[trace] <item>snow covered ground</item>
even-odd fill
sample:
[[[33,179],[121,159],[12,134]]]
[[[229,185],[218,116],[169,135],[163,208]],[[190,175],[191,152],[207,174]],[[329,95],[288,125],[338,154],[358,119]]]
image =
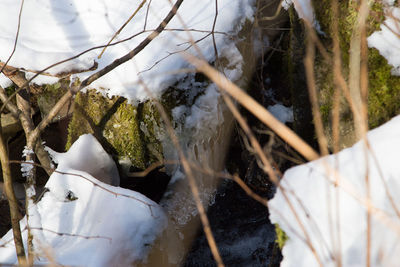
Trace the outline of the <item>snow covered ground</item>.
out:
[[[45,186],[46,192],[38,203],[29,209],[38,209],[29,219],[29,225],[32,229],[35,251],[37,255],[35,263],[42,264],[49,263],[51,258],[57,264],[79,266],[129,266],[132,262],[145,260],[153,242],[156,238],[165,228],[167,224],[167,219],[160,206],[139,193],[104,183],[94,177],[101,166],[111,170],[116,168],[114,162],[109,162],[109,157],[105,152],[98,149],[100,145],[92,135],[82,135],[73,145],[67,153],[57,155],[58,164],[59,168],[51,176]],[[11,229],[0,241],[0,263],[17,264],[17,262]],[[21,227],[25,248],[27,238],[26,217],[21,220]],[[112,174],[112,170],[107,173]]]
[[[287,234],[289,239],[283,249],[284,259],[281,266],[319,266],[318,261],[324,266],[336,266],[339,258],[344,266],[366,266],[367,248],[367,205],[371,203],[371,253],[370,258],[371,266],[398,266],[398,255],[400,255],[400,194],[400,165],[398,161],[398,153],[400,149],[400,115],[382,126],[369,132],[368,136],[369,148],[363,142],[359,142],[352,147],[339,153],[287,170],[281,182],[281,187],[270,204],[270,218],[273,223],[278,223]],[[367,197],[366,177],[369,179],[370,197]],[[285,194],[293,207],[296,217],[285,198]],[[312,251],[311,247],[315,250],[315,255]]]
[[[139,8],[141,1],[111,0],[89,0],[85,1],[73,0],[62,1],[44,0],[25,1],[22,11],[21,26],[16,51],[8,65],[33,71],[39,71],[59,61],[66,59],[93,47],[107,44],[118,30],[139,7],[138,12],[115,39],[114,42],[130,38],[130,40],[107,48],[102,57],[98,59],[102,49],[96,49],[84,54],[78,58],[50,69],[46,72],[54,74],[70,71],[88,70],[97,61],[99,70],[130,51],[146,38],[162,21],[171,9],[173,3],[167,0],[145,1],[143,7]],[[190,66],[178,52],[187,49],[191,46],[189,36],[183,29],[191,29],[190,34],[204,56],[210,62],[215,59],[212,32],[216,6],[214,0],[185,0],[178,11],[178,15],[172,19],[163,33],[154,40],[132,60],[96,81],[91,86],[110,96],[117,95],[124,96],[132,101],[148,99],[148,95],[138,83],[138,77],[142,78],[154,95],[158,95],[187,74],[179,71]],[[215,27],[215,38],[216,46],[219,51],[231,51],[238,54],[230,35],[235,35],[243,22],[247,19],[251,19],[253,14],[253,0],[232,1],[228,0],[218,0],[218,15]],[[14,43],[18,23],[18,17],[21,1],[5,0],[0,2],[0,61],[5,62],[11,53]],[[55,77],[41,76],[34,80],[37,84],[56,82]],[[82,80],[96,71],[89,71],[71,76]],[[0,77],[1,85],[6,85],[6,80]],[[196,54],[195,49],[191,48],[189,52]],[[28,71],[28,77],[34,74]]]
[[[147,249],[164,225],[165,217],[158,206],[138,193],[107,185],[96,179],[117,184],[113,169],[109,169],[105,157],[102,165],[90,158],[99,151],[92,139],[84,136],[84,145],[78,148],[73,146],[68,153],[58,154],[50,151],[59,169],[66,173],[72,172],[81,176],[58,173],[53,174],[46,186],[50,189],[35,207],[29,223],[35,236],[37,251],[51,251],[56,261],[66,265],[109,266],[111,259],[122,258],[121,265],[145,258]],[[11,66],[25,69],[28,77],[48,66],[96,46],[107,44],[118,29],[124,24],[138,7],[138,12],[116,38],[114,42],[130,39],[107,48],[99,60],[101,49],[94,49],[73,60],[45,71],[51,76],[65,72],[85,72],[73,74],[72,79],[79,78],[81,81],[96,71],[84,71],[98,63],[97,71],[130,51],[146,38],[161,22],[170,10],[173,3],[167,0],[143,1],[143,7],[139,8],[141,1],[134,2],[123,0],[82,1],[74,0],[59,1],[49,0],[24,1],[21,16],[21,25],[15,53],[9,62]],[[227,0],[185,0],[175,16],[168,25],[166,30],[131,60],[94,82],[89,86],[109,96],[124,96],[133,103],[150,98],[138,82],[140,77],[155,96],[160,96],[163,91],[186,77],[186,89],[192,89],[195,84],[194,74],[188,74],[180,70],[191,67],[178,52],[186,50],[197,55],[196,49],[190,48],[188,33],[182,30],[188,29],[205,59],[211,62],[215,60],[213,37],[210,33],[213,29],[217,2],[218,6],[214,38],[219,57],[229,59],[224,72],[232,80],[241,78],[243,58],[235,45],[235,38],[247,19],[251,20],[254,14],[254,0],[231,1]],[[196,100],[192,107],[186,107],[178,133],[184,148],[191,154],[203,154],[202,150],[198,152],[198,146],[210,150],[208,144],[216,135],[224,136],[228,133],[220,134],[221,128],[227,132],[221,99],[216,85],[205,85],[201,95]],[[18,17],[21,1],[0,1],[0,61],[5,62],[11,53],[17,31]],[[16,263],[12,241],[0,248],[0,262]],[[42,75],[32,81],[39,84],[56,82],[58,78]],[[181,211],[183,202],[191,207],[192,194],[176,200]],[[9,80],[0,74],[0,86],[10,86]],[[0,242],[6,242],[13,237],[10,231]],[[164,155],[168,156],[168,145],[164,143]],[[109,176],[101,177],[102,167]],[[26,241],[27,230],[23,230],[23,237]],[[216,145],[215,152],[221,159],[219,151]],[[26,226],[25,218],[22,222],[22,230]],[[38,262],[46,262],[45,258],[38,258]],[[168,210],[170,217],[174,217],[173,212]],[[169,148],[173,155],[175,148]],[[112,191],[126,196],[115,195]],[[208,156],[210,162],[215,158]],[[151,207],[142,202],[151,203]],[[207,193],[206,199],[212,195]]]

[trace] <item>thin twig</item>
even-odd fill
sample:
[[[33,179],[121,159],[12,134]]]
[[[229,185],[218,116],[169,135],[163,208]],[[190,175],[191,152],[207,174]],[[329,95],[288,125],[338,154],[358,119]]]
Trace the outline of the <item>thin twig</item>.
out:
[[[80,174],[69,172],[60,171],[56,169],[52,168],[48,168],[42,165],[32,162],[14,160],[10,160],[7,162],[15,164],[27,164],[43,168],[44,169],[50,169],[55,173],[61,174],[63,175],[67,175],[79,177],[90,182],[91,183],[95,186],[107,192],[116,196],[120,196],[128,198],[133,199],[146,205],[149,206],[150,210],[152,209],[150,208],[156,206],[147,202],[135,197],[125,194],[114,192],[113,190],[109,189],[94,181]]]
[[[109,241],[110,243],[112,242],[112,238],[104,236],[98,236],[100,235],[94,236],[90,236],[82,235],[78,234],[64,233],[41,227],[31,227],[32,230],[36,230],[49,232],[55,234],[59,236],[66,236],[82,238],[87,239],[105,239]]]
[[[4,69],[13,56],[16,50],[16,48],[18,41],[20,29],[22,13],[23,8],[24,4],[24,0],[22,0],[21,3],[19,12],[18,16],[18,20],[16,36],[15,35],[13,49],[10,55],[4,64],[3,63],[1,70],[0,68],[0,73],[2,73]]]
[[[310,101],[312,106],[313,118],[320,150],[323,156],[330,154],[328,148],[328,143],[325,133],[324,135],[323,124],[320,109],[318,102],[318,98],[315,78],[314,71],[315,49],[313,40],[308,36],[307,40],[307,44],[306,55],[304,59],[304,63],[306,72],[307,83],[309,91]],[[307,33],[309,34],[310,29],[307,29]]]
[[[270,179],[281,191],[283,197],[288,205],[296,220],[302,230],[303,234],[304,234],[306,243],[312,252],[316,259],[318,263],[322,266],[321,260],[315,248],[312,243],[309,235],[307,232],[303,222],[301,221],[297,211],[294,207],[288,196],[284,187],[280,183],[275,171],[270,162],[267,158],[259,143],[252,132],[250,128],[234,104],[230,98],[225,92],[222,92],[225,102],[238,122],[249,138],[252,145],[257,154],[260,158],[262,163],[262,168],[264,172],[268,174]],[[293,190],[292,192],[293,196],[295,194]],[[303,205],[300,206],[304,207]]]
[[[77,92],[89,85],[96,80],[114,69],[120,65],[128,61],[140,52],[155,38],[163,31],[171,19],[175,16],[176,12],[184,0],[177,0],[171,10],[158,27],[148,36],[135,48],[125,55],[117,59],[112,63],[107,66],[101,70],[91,75],[82,82],[79,87],[74,88],[73,91]]]
[[[32,144],[38,138],[40,134],[48,125],[66,103],[78,92],[96,80],[114,69],[120,65],[126,62],[131,59],[141,51],[155,38],[162,32],[167,25],[169,21],[173,18],[177,10],[180,6],[184,0],[177,0],[175,4],[171,9],[171,10],[168,14],[156,29],[144,40],[136,47],[128,53],[120,58],[116,59],[115,61],[99,71],[91,75],[79,84],[74,84],[70,90],[66,92],[46,116],[33,131],[30,135],[31,140]]]
[[[261,121],[269,127],[307,159],[312,160],[319,158],[319,154],[290,129],[279,121],[273,115],[237,86],[226,78],[225,76],[214,69],[206,62],[191,55],[186,54],[187,59],[200,71],[210,78],[219,88],[225,91],[252,113]]]
[[[166,126],[168,134],[170,137],[175,148],[177,149],[180,160],[187,177],[189,185],[193,195],[203,228],[206,238],[215,261],[219,267],[223,267],[224,265],[217,246],[215,239],[213,235],[207,215],[204,207],[201,201],[200,194],[199,190],[194,177],[193,171],[190,165],[188,160],[185,155],[173,128],[170,120],[163,106],[156,100],[151,92],[144,82],[141,79],[140,81],[150,98],[153,99],[156,106]]]
[[[284,0],[281,0],[273,16],[265,16],[259,19],[259,20],[264,21],[268,21],[275,20],[279,15],[282,8],[282,4]]]
[[[333,45],[333,57],[334,89],[333,99],[332,120],[332,129],[333,149],[333,153],[339,153],[340,135],[340,101],[341,103],[340,84],[342,80],[343,84],[343,78],[339,82],[339,77],[343,77],[342,72],[341,64],[342,66],[339,38],[339,26],[337,18],[339,17],[339,9],[338,0],[332,0],[331,3],[332,14],[333,14],[331,22],[332,27]],[[342,247],[340,218],[340,193],[337,187],[334,187],[335,193],[335,212],[336,222],[335,226],[336,232],[336,238],[332,237],[338,267],[342,267]],[[335,163],[336,170],[339,166],[338,158],[336,157]],[[338,182],[339,177],[335,175],[335,183],[339,183]]]
[[[213,44],[215,57],[215,61],[218,65],[219,61],[219,58],[218,51],[215,38],[215,33],[214,33],[216,25],[218,14],[218,0],[215,0],[215,13],[211,31]]]
[[[119,29],[112,37],[108,43],[106,45],[101,52],[98,57],[98,59],[100,59],[107,48],[116,37],[116,36],[120,34],[123,29],[133,18],[143,6],[145,4],[146,0],[143,0],[138,7],[128,19]]]
[[[8,161],[9,158],[7,148],[4,142],[1,127],[0,128],[0,158],[3,176],[5,193],[7,197],[9,203],[11,219],[11,223],[13,232],[14,242],[15,246],[19,264],[22,265],[26,263],[26,258],[22,238],[19,221],[20,217],[18,205],[18,201],[15,195],[12,179],[10,167]]]

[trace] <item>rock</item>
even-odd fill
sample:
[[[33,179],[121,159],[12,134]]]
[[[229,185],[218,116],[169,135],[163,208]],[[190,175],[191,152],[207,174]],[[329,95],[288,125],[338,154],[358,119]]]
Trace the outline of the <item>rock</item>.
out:
[[[6,140],[11,137],[12,137],[18,132],[22,130],[22,127],[18,119],[14,118],[11,114],[12,113],[3,114],[5,113],[1,114],[1,125],[4,138]]]

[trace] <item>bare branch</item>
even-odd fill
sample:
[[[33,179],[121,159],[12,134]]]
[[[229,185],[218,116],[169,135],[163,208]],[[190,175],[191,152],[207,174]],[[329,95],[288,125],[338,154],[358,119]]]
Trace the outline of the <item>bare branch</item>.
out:
[[[276,10],[276,11],[273,16],[265,16],[259,19],[262,21],[271,21],[276,19],[279,15],[282,8],[282,4],[284,0],[281,0]]]
[[[176,135],[173,128],[170,120],[163,107],[160,102],[156,100],[144,82],[140,80],[145,89],[149,96],[153,99],[158,110],[166,126],[168,134],[170,137],[175,148],[177,149],[180,160],[188,180],[189,185],[193,195],[203,228],[204,232],[212,254],[218,266],[219,267],[223,267],[224,265],[217,246],[215,239],[213,235],[207,215],[204,207],[201,201],[199,189],[196,182],[192,169],[187,159]]]
[[[252,98],[244,92],[237,86],[230,81],[222,74],[213,68],[206,62],[191,55],[186,55],[189,61],[200,71],[206,75],[221,89],[225,91],[252,113],[261,121],[274,131],[284,140],[307,159],[312,160],[319,158],[319,154],[290,129],[279,121],[268,111]]]
[[[150,208],[155,206],[154,205],[142,200],[132,196],[115,192],[107,188],[96,182],[95,182],[88,178],[83,175],[75,173],[69,172],[64,172],[53,168],[49,168],[39,164],[33,162],[21,161],[13,160],[9,160],[8,163],[21,164],[27,164],[40,167],[44,169],[49,169],[56,173],[64,175],[69,175],[79,177],[88,181],[94,185],[107,192],[116,196],[120,196],[132,199],[142,203],[146,205]]]
[[[4,142],[2,132],[0,126],[0,158],[3,175],[3,178],[5,187],[5,191],[10,207],[11,221],[14,239],[15,246],[19,264],[23,265],[26,261],[24,248],[22,238],[19,221],[21,217],[19,213],[18,202],[14,192],[12,180],[10,167],[8,161],[8,153],[7,148]]]
[[[314,70],[315,50],[314,43],[309,33],[312,29],[307,28],[307,35],[308,33],[306,55],[304,59],[304,64],[305,68],[309,94],[310,98],[310,102],[312,106],[312,110],[314,119],[314,123],[316,131],[317,137],[321,153],[325,156],[329,154],[328,146],[328,142],[325,134],[324,133],[323,124],[320,109],[318,102],[318,94],[317,90],[316,85]]]
[[[112,242],[112,238],[104,236],[87,236],[78,234],[64,233],[58,232],[53,230],[40,227],[31,227],[32,230],[36,230],[49,232],[55,234],[59,236],[64,236],[77,237],[87,239],[105,239],[109,241],[110,243]]]
[[[116,36],[120,34],[123,29],[133,18],[137,13],[143,6],[145,4],[146,0],[143,0],[138,7],[128,19],[119,29],[113,36],[103,49],[99,55],[98,58],[99,60],[103,54],[112,41],[116,38]]]
[[[31,105],[29,101],[29,95],[27,91],[21,86],[27,85],[29,89],[29,84],[26,79],[24,72],[14,68],[7,66],[4,71],[4,74],[8,77],[19,87],[17,97],[17,106],[14,105],[7,96],[4,89],[0,87],[0,99],[3,103],[3,105],[7,107],[13,115],[15,117],[19,119],[26,135],[27,139],[27,146],[35,150],[35,154],[36,153],[41,164],[50,167],[50,160],[41,143],[40,134],[33,139],[30,138],[35,128],[34,124],[32,120],[31,111]],[[52,174],[48,172],[48,176]]]
[[[7,64],[0,62],[0,66],[4,67],[4,71],[12,72],[21,71],[25,72],[29,72],[42,75],[51,77],[64,78],[69,76],[73,74],[84,73],[84,72],[93,71],[97,69],[98,65],[99,64],[95,61],[92,66],[86,69],[73,69],[69,71],[56,73],[57,74],[52,74],[48,72],[35,70],[22,68],[17,68],[9,65],[5,66]]]
[[[24,0],[22,0],[19,12],[18,19],[17,29],[16,36],[15,36],[13,49],[10,55],[4,64],[3,63],[1,70],[0,68],[0,73],[2,73],[4,68],[6,67],[9,61],[10,61],[14,54],[16,50],[16,48],[18,41],[20,29],[22,13],[23,8],[24,4]]]
[[[96,80],[132,58],[141,51],[155,38],[162,32],[168,23],[174,16],[177,10],[180,6],[184,0],[177,0],[177,1],[163,21],[160,24],[151,34],[134,49],[124,56],[116,60],[101,70],[93,74],[83,81],[80,85],[74,84],[70,90],[61,98],[40,123],[29,136],[30,142],[34,143],[40,135],[41,131],[43,131],[62,108],[73,96],[82,89],[89,85]]]
[[[114,69],[120,65],[128,61],[140,52],[155,38],[163,31],[169,22],[175,15],[183,0],[177,0],[175,4],[171,10],[158,27],[144,40],[135,48],[124,56],[115,60],[115,61],[107,66],[101,70],[90,76],[83,81],[80,86],[75,89],[76,92],[84,88],[89,85],[96,80]]]

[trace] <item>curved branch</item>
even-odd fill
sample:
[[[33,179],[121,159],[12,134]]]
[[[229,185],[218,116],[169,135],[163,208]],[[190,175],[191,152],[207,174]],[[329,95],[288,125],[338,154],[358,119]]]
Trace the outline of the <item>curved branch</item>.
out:
[[[47,115],[39,124],[30,135],[30,139],[31,143],[35,143],[39,137],[41,132],[45,129],[55,116],[57,115],[64,105],[66,103],[77,93],[82,89],[89,85],[96,80],[113,70],[120,65],[126,62],[131,59],[140,52],[155,38],[163,31],[171,19],[173,18],[181,4],[182,4],[183,0],[177,0],[171,10],[168,14],[156,29],[144,40],[136,47],[127,54],[122,57],[117,59],[113,62],[104,68],[85,79],[80,85],[76,84],[72,85],[71,89],[62,97],[50,111]]]
[[[175,15],[183,0],[177,0],[171,10],[158,27],[144,40],[136,47],[127,54],[122,57],[117,59],[113,62],[101,70],[85,79],[78,88],[76,88],[77,92],[89,85],[96,80],[114,69],[120,65],[128,61],[140,52],[154,39],[162,32],[170,21]]]

